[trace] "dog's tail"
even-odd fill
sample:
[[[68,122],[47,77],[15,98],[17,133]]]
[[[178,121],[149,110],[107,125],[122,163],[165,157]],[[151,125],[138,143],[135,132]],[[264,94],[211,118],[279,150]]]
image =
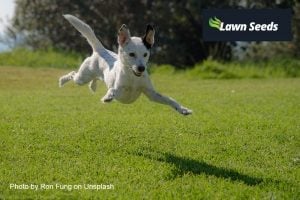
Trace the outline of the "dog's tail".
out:
[[[91,27],[79,19],[74,16],[67,14],[63,16],[87,39],[88,43],[92,46],[94,52],[95,51],[99,50],[103,48],[104,48],[100,41],[99,41],[95,35],[94,31],[91,28]]]

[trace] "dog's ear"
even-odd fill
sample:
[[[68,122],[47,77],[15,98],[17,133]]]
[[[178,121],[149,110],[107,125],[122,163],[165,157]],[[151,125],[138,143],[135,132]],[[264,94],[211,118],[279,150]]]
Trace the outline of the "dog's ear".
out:
[[[145,34],[142,38],[142,40],[147,49],[149,49],[153,46],[154,42],[155,31],[153,25],[148,24],[146,30]]]
[[[129,41],[131,36],[130,37],[130,32],[126,25],[124,23],[119,30],[118,35],[118,42],[120,46],[124,47]]]

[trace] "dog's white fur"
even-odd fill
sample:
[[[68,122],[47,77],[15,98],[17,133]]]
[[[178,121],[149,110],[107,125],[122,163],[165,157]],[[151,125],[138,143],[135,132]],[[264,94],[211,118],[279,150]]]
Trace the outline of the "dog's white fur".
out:
[[[88,83],[91,90],[95,91],[97,86],[95,82],[99,79],[104,81],[108,89],[106,95],[101,99],[103,103],[110,102],[114,99],[118,100],[119,102],[128,104],[133,102],[143,93],[152,101],[171,106],[184,116],[192,113],[192,111],[180,105],[173,99],[162,95],[156,92],[152,84],[146,69],[148,60],[150,55],[150,47],[153,45],[155,32],[152,26],[148,26],[145,36],[143,38],[137,37],[131,37],[129,30],[124,24],[119,30],[118,37],[119,48],[117,54],[104,48],[100,41],[96,37],[92,29],[86,24],[77,18],[71,15],[63,15],[87,40],[92,47],[93,53],[90,57],[86,58],[79,68],[78,72],[73,71],[63,76],[59,80],[59,86],[61,87],[68,81],[73,80],[76,84],[81,85]]]

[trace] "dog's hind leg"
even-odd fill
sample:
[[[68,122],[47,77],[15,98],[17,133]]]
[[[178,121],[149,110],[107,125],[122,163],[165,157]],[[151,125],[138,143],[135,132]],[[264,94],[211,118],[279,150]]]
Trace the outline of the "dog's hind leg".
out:
[[[73,71],[69,73],[61,77],[60,76],[59,83],[59,87],[61,87],[66,83],[71,80],[72,80],[76,73],[77,72]]]
[[[86,58],[79,68],[78,72],[73,71],[63,76],[59,79],[59,86],[61,87],[67,82],[71,80],[73,80],[76,84],[81,85],[88,83],[94,79],[94,73],[90,68],[91,60],[90,56],[89,58]]]
[[[60,76],[59,83],[59,87],[61,87],[66,83],[71,80],[73,80],[76,84],[81,85],[83,85],[91,81],[92,80],[93,80],[92,76],[87,74],[82,73],[82,71],[77,72],[73,71],[69,73],[61,77]],[[94,85],[93,87],[96,88],[94,82],[93,86]]]
[[[89,83],[89,87],[92,92],[96,92],[97,84],[97,79],[94,79]]]

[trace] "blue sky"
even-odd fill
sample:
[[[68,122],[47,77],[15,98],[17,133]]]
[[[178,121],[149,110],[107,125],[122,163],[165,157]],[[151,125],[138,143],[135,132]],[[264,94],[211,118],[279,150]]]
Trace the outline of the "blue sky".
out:
[[[14,0],[1,0],[0,3],[0,35],[3,35],[5,25],[9,23],[8,20],[13,16],[14,8]],[[4,48],[8,48],[6,46],[0,43],[0,51],[6,49]]]
[[[3,33],[3,21],[6,24],[9,18],[11,18],[13,14],[14,10],[14,0],[1,0],[0,7],[0,18],[2,22],[0,24],[0,32]]]

